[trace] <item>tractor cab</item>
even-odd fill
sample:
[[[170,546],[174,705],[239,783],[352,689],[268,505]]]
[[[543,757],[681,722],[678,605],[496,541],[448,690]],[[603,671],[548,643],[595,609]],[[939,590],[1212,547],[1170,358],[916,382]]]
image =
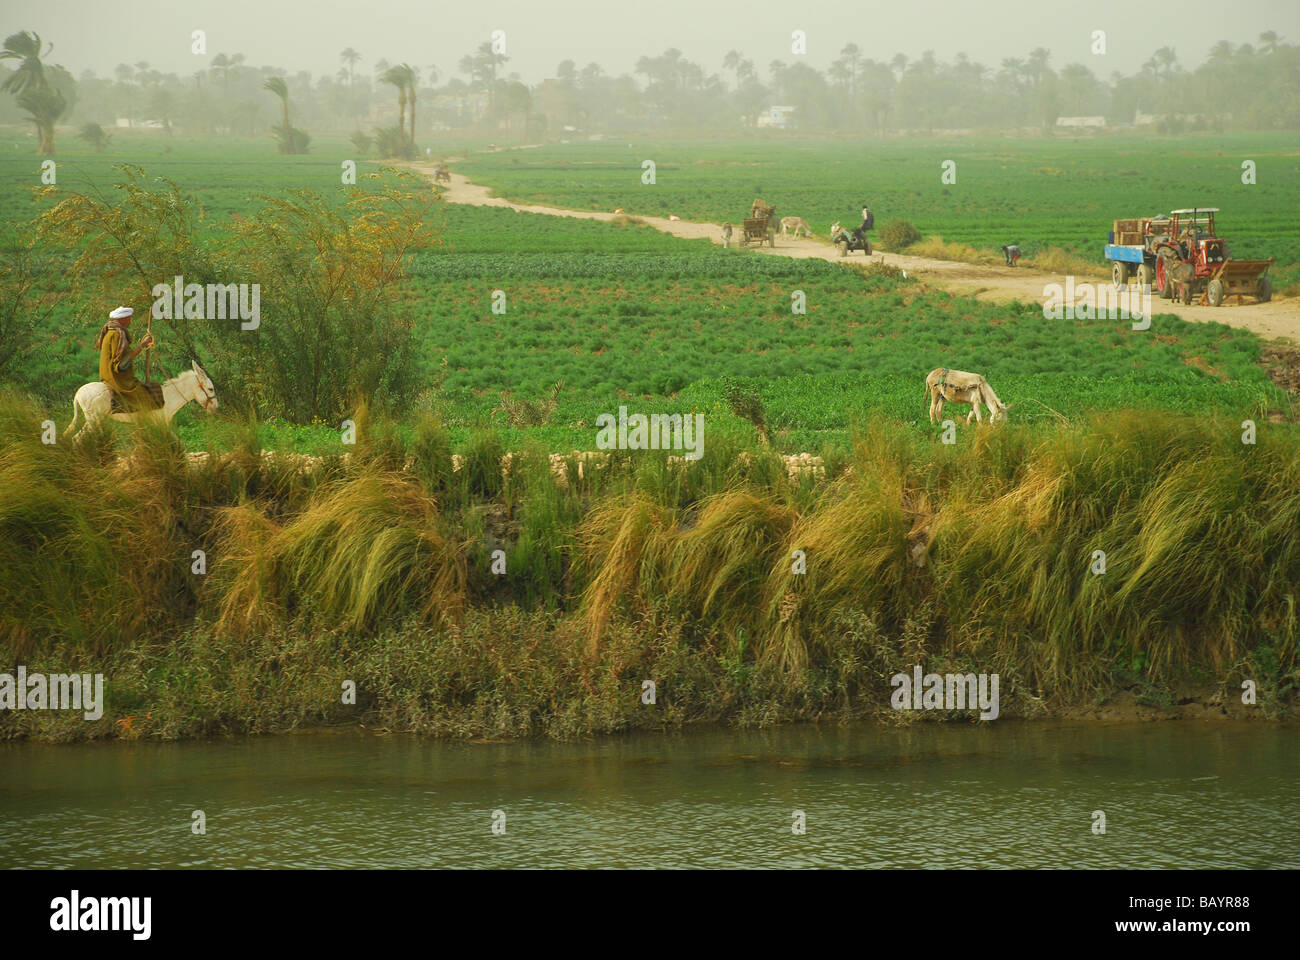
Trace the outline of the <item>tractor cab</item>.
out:
[[[1173,227],[1171,232],[1176,236],[1191,235],[1195,236],[1206,235],[1214,236],[1215,230],[1214,214],[1218,212],[1218,208],[1192,208],[1172,211],[1171,218]]]
[[[1219,208],[1191,208],[1171,211],[1165,242],[1157,245],[1157,253],[1162,246],[1176,253],[1178,260],[1192,263],[1198,278],[1208,277],[1218,265],[1223,264],[1230,256],[1226,240],[1217,234],[1214,217]]]

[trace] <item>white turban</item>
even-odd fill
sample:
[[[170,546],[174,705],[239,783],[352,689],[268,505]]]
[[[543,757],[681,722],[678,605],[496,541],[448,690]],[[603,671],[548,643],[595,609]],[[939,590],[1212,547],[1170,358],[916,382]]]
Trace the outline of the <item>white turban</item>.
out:
[[[133,308],[125,306],[121,306],[110,312],[109,317],[112,319],[120,319],[132,316],[134,312]]]

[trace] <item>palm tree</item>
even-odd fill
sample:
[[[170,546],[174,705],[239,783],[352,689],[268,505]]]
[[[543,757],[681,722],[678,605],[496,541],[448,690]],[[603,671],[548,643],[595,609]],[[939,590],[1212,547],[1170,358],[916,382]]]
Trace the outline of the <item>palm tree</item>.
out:
[[[1266,54],[1271,54],[1276,53],[1280,39],[1279,35],[1274,31],[1270,30],[1259,35],[1259,47],[1260,51]]]
[[[404,75],[407,86],[410,112],[410,120],[409,124],[410,134],[409,139],[413,149],[415,141],[415,118],[416,96],[419,83],[419,73],[417,69],[404,62],[400,68]]]
[[[19,64],[0,86],[0,90],[14,94],[18,106],[29,113],[38,131],[38,151],[41,156],[52,156],[54,152],[54,127],[57,120],[67,108],[67,103],[62,93],[48,83],[41,57],[52,51],[52,43],[42,55],[40,36],[33,32],[22,31],[9,36],[0,50],[0,60],[19,60]]]
[[[354,73],[353,69],[356,63],[362,59],[361,55],[354,49],[349,47],[340,53],[340,58],[347,66],[349,84],[350,88],[354,82]]]
[[[398,131],[404,130],[405,124],[407,97],[407,82],[408,76],[401,66],[387,68],[379,78],[380,82],[391,84],[397,88],[399,99],[399,116]]]
[[[723,69],[735,72],[743,56],[736,49],[731,49],[725,55],[722,62]],[[737,77],[737,87],[739,87],[739,80]]]
[[[297,154],[295,134],[289,123],[288,99],[289,93],[287,85],[282,77],[274,76],[264,81],[263,88],[279,97],[282,102],[282,124],[279,151],[286,154]]]
[[[471,76],[472,80],[481,86],[488,95],[489,112],[493,112],[495,105],[496,82],[499,69],[509,58],[505,55],[494,51],[490,42],[484,40],[473,54],[463,56],[459,62],[460,71]]]
[[[223,53],[216,54],[212,61],[212,69],[222,71],[223,83],[223,89],[228,86],[228,70],[230,63],[228,56]]]
[[[1209,61],[1216,63],[1221,63],[1231,59],[1233,47],[1230,41],[1222,40],[1215,44],[1209,52]]]
[[[857,92],[859,74],[861,65],[861,50],[855,43],[849,42],[841,51],[841,56],[850,73],[849,87],[852,92]]]

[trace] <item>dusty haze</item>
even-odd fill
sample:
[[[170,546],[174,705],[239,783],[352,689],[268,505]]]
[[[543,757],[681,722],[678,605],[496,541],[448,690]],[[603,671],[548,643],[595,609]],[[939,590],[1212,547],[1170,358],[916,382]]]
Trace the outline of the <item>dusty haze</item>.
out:
[[[1214,42],[1255,43],[1260,32],[1271,30],[1294,42],[1300,35],[1300,7],[1295,0],[1247,0],[1226,6],[1215,0],[1187,0],[1178,5],[1179,16],[1154,16],[1154,6],[1106,0],[1090,3],[1026,0],[1020,3],[963,0],[805,4],[759,0],[619,2],[612,0],[563,0],[559,2],[439,3],[417,0],[315,2],[311,0],[209,0],[173,5],[150,0],[9,0],[0,25],[5,34],[30,29],[56,44],[48,62],[61,63],[76,75],[87,68],[108,76],[117,64],[148,61],[155,69],[184,76],[208,65],[216,52],[244,53],[248,64],[331,74],[339,68],[338,52],[352,46],[364,56],[357,70],[368,73],[376,60],[437,66],[444,77],[457,73],[457,61],[499,29],[506,31],[509,72],[530,83],[552,76],[559,61],[598,62],[609,74],[631,73],[637,58],[675,48],[710,71],[720,73],[724,53],[734,48],[755,62],[762,74],[773,59],[792,63],[790,32],[799,28],[808,34],[807,63],[822,70],[847,42],[857,42],[866,58],[887,60],[898,52],[913,58],[930,49],[943,61],[961,52],[991,66],[1040,46],[1050,50],[1054,67],[1080,61],[1103,80],[1113,72],[1132,73],[1160,46],[1174,46],[1183,65],[1199,65]],[[207,31],[207,56],[190,54],[190,34],[195,28]],[[1099,57],[1090,53],[1091,33],[1106,30],[1109,53]]]

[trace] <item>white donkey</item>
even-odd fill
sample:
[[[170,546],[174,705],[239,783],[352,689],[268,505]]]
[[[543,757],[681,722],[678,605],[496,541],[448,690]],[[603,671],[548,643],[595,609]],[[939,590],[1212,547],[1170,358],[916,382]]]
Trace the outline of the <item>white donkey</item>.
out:
[[[213,412],[219,407],[212,381],[199,364],[195,361],[192,368],[162,383],[163,407],[158,410],[111,413],[111,388],[102,381],[88,383],[79,388],[74,397],[74,415],[64,435],[72,436],[79,412],[84,415],[83,427],[108,415],[116,420],[130,422],[141,416],[163,415],[169,424],[177,412],[191,401],[198,403],[206,414]]]
[[[971,404],[971,411],[967,418],[968,425],[972,417],[978,422],[982,422],[980,411],[981,402],[989,408],[991,424],[1006,420],[1008,410],[1015,405],[1002,403],[984,377],[978,374],[942,368],[937,368],[926,377],[926,394],[930,402],[929,415],[932,423],[939,421],[945,401]]]

